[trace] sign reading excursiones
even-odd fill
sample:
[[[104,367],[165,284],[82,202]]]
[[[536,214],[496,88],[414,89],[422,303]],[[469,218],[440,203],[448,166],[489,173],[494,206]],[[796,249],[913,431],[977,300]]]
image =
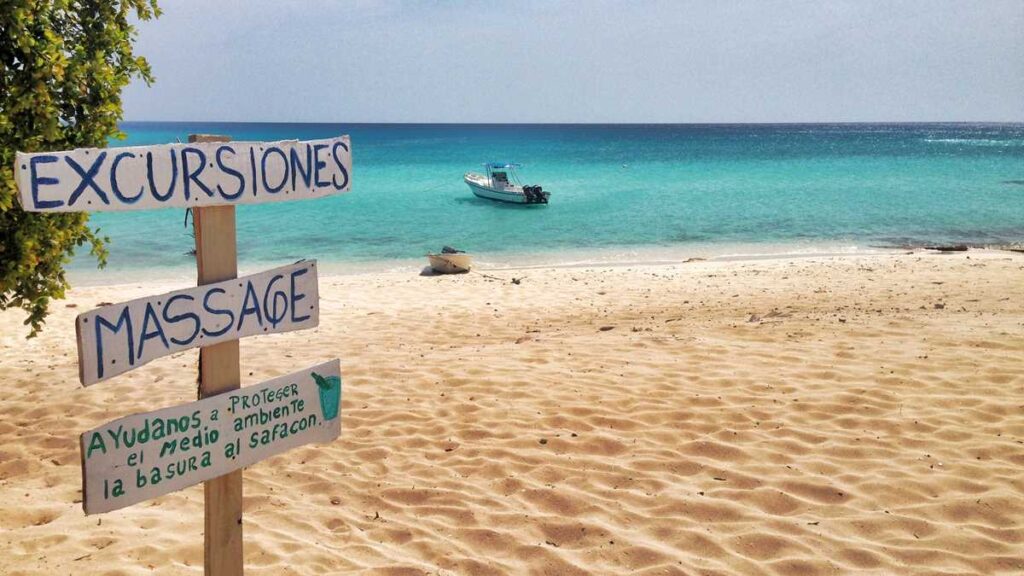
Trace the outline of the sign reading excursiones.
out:
[[[148,209],[164,207],[194,207],[259,203],[327,196],[348,191],[350,186],[351,154],[349,137],[340,137],[314,141],[252,142],[203,142],[108,149],[79,149],[63,152],[17,153],[15,167],[16,179],[23,208],[28,211],[114,211]]]

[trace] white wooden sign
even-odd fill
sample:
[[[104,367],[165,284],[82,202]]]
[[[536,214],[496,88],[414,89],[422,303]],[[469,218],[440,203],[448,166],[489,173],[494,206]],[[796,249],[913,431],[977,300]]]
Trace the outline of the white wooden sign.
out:
[[[16,153],[15,173],[22,206],[25,210],[38,212],[139,210],[166,207],[196,207],[258,203],[320,197],[349,191],[352,162],[350,140],[347,135],[335,138],[309,141],[254,142],[210,142],[101,149],[93,148],[59,152]]]
[[[316,327],[319,321],[319,304],[316,261],[309,260],[244,277],[101,307],[78,316],[76,323],[81,384],[88,386],[141,366],[153,360],[179,351],[255,335],[277,333]]]
[[[315,442],[325,443],[339,437],[341,424],[340,411],[341,388],[340,361],[333,360],[292,374],[180,406],[124,417],[82,434],[80,441],[83,467],[83,507],[87,515],[107,512],[185,488],[247,466],[295,447]]]

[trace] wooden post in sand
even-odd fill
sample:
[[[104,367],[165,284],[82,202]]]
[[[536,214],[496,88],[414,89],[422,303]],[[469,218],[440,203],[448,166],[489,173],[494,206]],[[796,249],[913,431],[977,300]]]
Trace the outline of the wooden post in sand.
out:
[[[319,298],[315,261],[305,260],[238,279],[234,205],[317,198],[349,191],[352,153],[348,136],[309,141],[233,142],[226,136],[190,135],[189,143],[107,149],[90,148],[56,152],[16,153],[15,174],[22,208],[35,212],[115,211],[160,208],[192,208],[199,286],[116,304],[108,303],[78,316],[75,323],[81,385],[93,385],[178,351],[200,347],[198,401],[189,404],[125,417],[81,434],[83,508],[87,514],[104,513],[204,482],[205,509],[204,557],[205,575],[241,576],[243,572],[242,519],[242,468],[310,442],[328,442],[340,436],[341,365],[337,359],[242,389],[240,383],[239,338],[313,328],[319,324]]]
[[[239,576],[243,575],[242,502],[242,470],[238,469],[204,483],[204,573],[208,576]],[[237,278],[237,256],[235,214],[235,206],[212,206],[193,209],[198,284],[203,285]],[[240,371],[239,340],[234,340],[200,348],[198,398],[205,398],[240,388]],[[231,139],[225,136],[192,134],[188,142],[226,142]]]

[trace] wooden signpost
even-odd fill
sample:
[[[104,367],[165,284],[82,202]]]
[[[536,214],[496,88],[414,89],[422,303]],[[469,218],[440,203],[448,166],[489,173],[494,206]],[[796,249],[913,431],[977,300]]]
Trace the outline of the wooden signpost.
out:
[[[206,576],[242,576],[244,571],[243,550],[243,487],[241,470],[238,469],[204,482],[204,568]],[[197,284],[201,286],[237,278],[237,259],[235,209],[232,205],[209,207],[197,207],[193,211],[197,267]],[[241,388],[239,342],[234,340],[201,348],[199,359],[199,398],[203,399]],[[203,135],[190,135],[189,143],[227,141],[226,137]]]
[[[238,340],[243,337],[312,328],[320,322],[316,261],[303,261],[238,279],[234,205],[328,196],[350,190],[351,146],[348,136],[304,142],[231,142],[224,136],[192,135],[188,144],[16,154],[15,173],[22,207],[29,211],[117,211],[168,207],[193,208],[199,286],[107,306],[81,314],[76,320],[80,381],[90,386],[177,351],[200,347],[198,402],[118,419],[81,435],[84,510],[88,514],[108,512],[204,481],[205,513],[205,574],[242,575],[242,467],[310,442],[329,442],[340,434],[341,374],[338,359],[241,389]]]

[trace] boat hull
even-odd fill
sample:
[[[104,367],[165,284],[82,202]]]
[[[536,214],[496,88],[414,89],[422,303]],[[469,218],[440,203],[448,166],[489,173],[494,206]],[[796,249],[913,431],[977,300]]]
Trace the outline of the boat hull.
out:
[[[520,204],[541,205],[546,204],[550,194],[547,192],[542,192],[545,202],[530,202],[525,194],[520,190],[497,190],[480,184],[467,177],[463,180],[468,185],[475,196],[486,199],[509,203]]]
[[[441,274],[447,274],[464,273],[469,272],[472,266],[472,259],[469,254],[461,253],[456,254],[427,254],[430,267],[434,272]]]

